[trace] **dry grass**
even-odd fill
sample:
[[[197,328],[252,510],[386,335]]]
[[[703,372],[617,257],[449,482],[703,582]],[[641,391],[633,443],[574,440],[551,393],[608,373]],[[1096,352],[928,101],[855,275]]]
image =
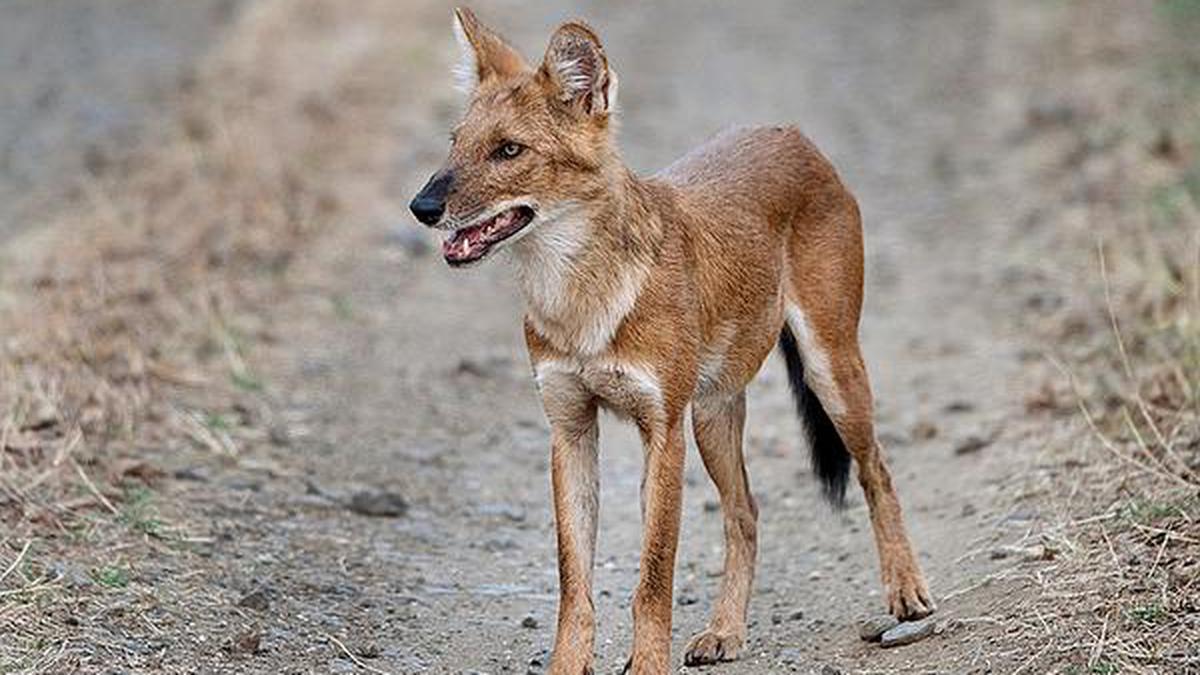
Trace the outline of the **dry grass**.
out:
[[[32,297],[6,311],[7,334],[0,363],[4,383],[0,483],[8,519],[67,531],[72,514],[91,500],[108,509],[114,466],[105,463],[125,448],[164,443],[163,433],[173,438],[192,436],[232,453],[234,444],[193,428],[195,420],[164,403],[180,398],[163,394],[203,392],[207,398],[235,399],[260,387],[246,364],[245,351],[271,335],[254,313],[266,303],[312,226],[334,209],[334,201],[305,183],[301,170],[267,163],[247,145],[239,121],[221,114],[220,102],[186,101],[188,124],[153,151],[123,159],[122,166],[88,182],[84,189],[85,205],[64,215],[63,227],[79,233],[71,242],[59,245],[32,280]],[[78,490],[90,473],[105,474],[98,482],[104,489]]]
[[[1053,236],[1058,249],[1080,252],[1073,262],[1060,257],[1045,276],[1069,279],[1062,310],[1039,326],[1051,340],[1055,383],[1031,398],[1031,412],[1076,408],[1082,423],[1052,440],[1024,493],[1046,495],[1058,520],[1030,536],[1053,543],[1052,561],[1009,569],[1003,576],[1033,591],[1004,617],[1005,638],[1026,646],[1020,672],[1200,672],[1200,119],[1200,50],[1191,38],[1200,27],[1200,3],[1160,3],[1142,39],[1137,66],[1071,102],[1084,114],[1067,134],[1068,168],[1057,181],[1064,194],[1081,194],[1080,206],[1066,206]],[[1104,67],[1094,55],[1113,49],[1114,31],[1099,31],[1070,64],[1084,72]],[[1148,19],[1117,4],[1115,20],[1127,26]]]
[[[64,571],[47,562],[51,554],[72,548],[97,588],[120,588],[129,582],[125,546],[152,538],[173,546],[187,538],[153,515],[140,514],[139,496],[161,476],[166,458],[185,447],[236,458],[241,444],[266,439],[262,386],[251,367],[253,351],[273,338],[263,311],[284,287],[291,261],[338,208],[335,197],[319,186],[313,156],[320,149],[322,120],[303,113],[302,92],[266,88],[234,63],[215,62],[180,84],[174,117],[141,148],[96,159],[93,173],[80,181],[73,201],[44,226],[52,245],[40,241],[26,247],[37,258],[11,261],[19,273],[4,280],[10,291],[0,313],[0,523],[0,672],[65,672],[77,665],[82,642],[64,634],[63,607],[71,605]]]
[[[170,115],[140,147],[93,156],[72,200],[18,248],[6,251],[0,287],[0,662],[0,673],[74,672],[81,667],[160,669],[171,645],[228,630],[228,599],[195,582],[193,547],[205,545],[205,523],[190,522],[187,507],[156,498],[159,480],[170,468],[200,461],[253,464],[245,458],[270,442],[272,386],[254,367],[277,339],[270,308],[315,283],[294,262],[313,253],[337,219],[363,216],[356,201],[377,189],[387,146],[380,136],[403,131],[414,111],[400,105],[421,90],[413,75],[435,59],[414,35],[431,3],[384,0],[347,5],[325,0],[264,0],[251,5],[198,68],[181,82]],[[158,570],[156,582],[146,583],[144,570]],[[184,672],[200,666],[184,659]]]
[[[169,141],[171,151],[132,157],[130,167],[88,185],[88,207],[62,225],[79,231],[78,243],[57,249],[36,278],[30,301],[7,311],[3,322],[10,330],[0,360],[4,391],[0,401],[0,513],[6,535],[0,543],[0,561],[19,560],[0,587],[0,633],[7,635],[0,663],[41,673],[69,647],[65,641],[45,649],[37,640],[51,634],[35,616],[41,603],[57,589],[59,573],[13,555],[36,539],[51,548],[82,538],[100,550],[127,533],[120,521],[130,490],[160,477],[162,456],[201,435],[190,428],[191,414],[213,416],[232,409],[255,410],[256,383],[245,365],[245,352],[267,336],[253,313],[270,297],[275,282],[322,208],[285,168],[266,168],[218,140],[181,136]],[[102,586],[120,582],[100,568],[92,573]],[[138,184],[137,190],[113,192],[116,183]],[[185,213],[196,226],[178,227]],[[195,174],[214,176],[207,181],[190,180]],[[204,429],[225,439],[227,431]]]

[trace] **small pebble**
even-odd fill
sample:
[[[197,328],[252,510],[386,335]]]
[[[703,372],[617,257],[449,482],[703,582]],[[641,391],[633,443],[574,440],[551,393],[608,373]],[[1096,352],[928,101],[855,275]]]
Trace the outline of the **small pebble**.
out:
[[[1051,98],[1044,96],[1035,99],[1030,103],[1026,111],[1026,121],[1030,127],[1049,127],[1066,125],[1076,120],[1078,116],[1078,111],[1072,102],[1063,98]]]
[[[975,410],[975,405],[969,401],[961,400],[950,401],[944,408],[944,411],[948,413],[963,413],[970,412]]]
[[[527,615],[522,619],[521,624],[522,627],[528,629],[535,629],[539,627],[539,622],[535,617],[531,615]]]
[[[1027,562],[1053,560],[1057,555],[1057,549],[1041,544],[1030,546],[1003,546],[993,549],[990,554],[991,560],[1000,560],[1015,557]]]
[[[882,646],[886,648],[905,645],[917,642],[933,634],[935,623],[932,619],[925,619],[920,621],[901,623],[882,634],[880,641]]]
[[[270,443],[276,446],[285,447],[291,445],[292,439],[292,435],[289,428],[283,424],[275,424],[269,427],[268,436]]]
[[[403,516],[408,510],[407,502],[398,493],[363,491],[354,494],[347,505],[349,509],[358,514],[377,517],[396,517]]]
[[[172,475],[176,480],[198,482],[207,482],[209,479],[207,474],[203,469],[195,467],[184,467],[174,471]]]
[[[784,648],[779,654],[779,662],[782,664],[800,664],[804,662],[805,656],[804,652],[797,648]]]
[[[257,590],[243,596],[238,602],[238,606],[259,611],[264,611],[268,609],[270,604],[269,599],[266,592],[262,590]]]
[[[21,428],[28,431],[41,431],[55,426],[60,422],[60,418],[57,408],[48,402],[42,401],[28,418],[27,423]]]
[[[477,507],[477,511],[480,515],[494,517],[501,517],[515,523],[524,522],[527,516],[525,511],[518,506],[509,504],[499,503],[493,504],[484,504]]]
[[[916,423],[912,428],[910,432],[912,439],[919,441],[927,441],[933,439],[938,435],[939,431],[938,427],[933,423],[927,420],[923,420]]]
[[[225,646],[225,650],[234,654],[241,654],[246,655],[253,654],[259,651],[261,644],[261,635],[257,630],[251,629],[234,636]]]
[[[992,443],[993,439],[975,435],[971,435],[959,443],[954,449],[954,453],[960,456],[975,453],[985,448]]]
[[[859,633],[862,640],[869,642],[879,642],[884,633],[897,626],[899,622],[895,617],[889,614],[882,614],[865,619],[860,625],[860,629]]]
[[[368,642],[360,645],[354,650],[359,657],[369,659],[374,659],[381,656],[382,652],[379,646],[373,642]]]

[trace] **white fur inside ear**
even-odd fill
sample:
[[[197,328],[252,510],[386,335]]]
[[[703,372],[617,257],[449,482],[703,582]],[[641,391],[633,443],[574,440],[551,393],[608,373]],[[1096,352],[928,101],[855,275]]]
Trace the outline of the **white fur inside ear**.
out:
[[[452,20],[454,34],[460,49],[460,59],[453,69],[455,88],[464,95],[469,95],[475,90],[479,82],[478,56],[474,47],[470,41],[460,19],[456,14]]]
[[[596,74],[597,63],[587,55],[575,58],[565,58],[554,63],[555,78],[561,89],[561,98],[565,101],[575,99],[588,93],[592,94],[591,113],[614,112],[616,105],[617,83],[616,73],[611,70],[601,74]]]
[[[563,90],[564,99],[570,99],[588,91],[592,85],[592,79],[588,65],[581,58],[569,58],[555,63],[556,75],[559,85]]]

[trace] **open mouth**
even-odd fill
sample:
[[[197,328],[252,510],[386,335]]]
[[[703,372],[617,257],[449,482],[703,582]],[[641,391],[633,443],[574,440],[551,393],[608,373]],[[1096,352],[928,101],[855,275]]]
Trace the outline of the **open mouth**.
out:
[[[531,222],[534,216],[534,211],[530,206],[520,205],[506,210],[478,224],[453,231],[442,244],[443,255],[448,264],[455,266],[468,264],[482,259],[497,245],[516,234]]]

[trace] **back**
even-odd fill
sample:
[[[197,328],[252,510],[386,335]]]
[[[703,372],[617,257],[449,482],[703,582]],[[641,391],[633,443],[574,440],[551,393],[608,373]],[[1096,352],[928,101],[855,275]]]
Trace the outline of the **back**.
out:
[[[725,130],[659,172],[655,177],[675,188],[681,207],[688,211],[699,211],[730,223],[740,223],[743,227],[768,225],[774,229],[784,227],[796,215],[830,193],[831,183],[838,183],[834,192],[844,191],[830,163],[795,126],[773,126],[769,127],[737,127]]]

